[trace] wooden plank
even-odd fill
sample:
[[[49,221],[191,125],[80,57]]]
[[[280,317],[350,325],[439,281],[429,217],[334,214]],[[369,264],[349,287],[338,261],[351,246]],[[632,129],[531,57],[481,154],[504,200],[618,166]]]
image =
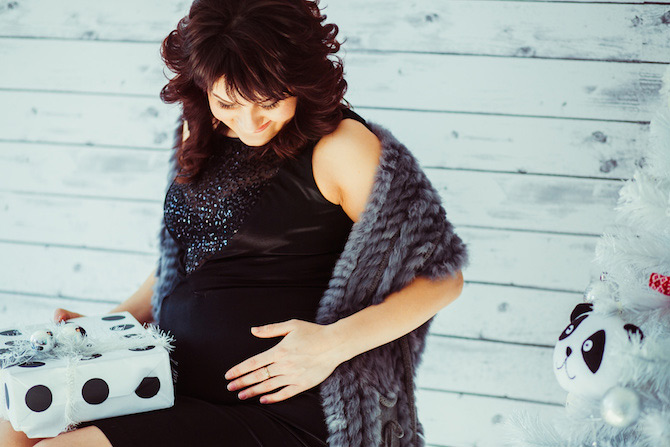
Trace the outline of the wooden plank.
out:
[[[538,401],[546,403],[563,404],[567,394],[559,385],[553,373],[553,348],[474,340],[464,340],[433,335],[429,335],[421,364],[417,369],[416,385],[426,388]]]
[[[149,203],[141,201],[92,199],[84,197],[51,197],[40,195],[12,194],[0,192],[0,202],[4,205],[0,210],[0,233],[5,241],[14,241],[35,244],[58,245],[91,249],[147,253],[158,251],[158,231],[162,216],[162,202]]]
[[[479,54],[516,57],[591,59],[618,61],[638,60],[660,62],[670,62],[666,29],[668,7],[663,4],[638,5],[620,0],[594,4],[584,0],[555,3],[550,1],[471,1],[396,2],[391,9],[381,0],[370,0],[362,3],[354,0],[320,2],[320,8],[327,17],[326,23],[336,23],[340,29],[339,39],[347,50],[368,49],[383,51],[419,51],[441,53]],[[157,43],[163,40],[181,17],[188,13],[190,2],[179,0],[146,0],[138,4],[128,0],[119,0],[112,5],[97,5],[93,8],[82,0],[70,1],[55,8],[46,0],[34,0],[20,3],[13,2],[0,6],[0,25],[3,35],[62,39],[148,41]],[[569,21],[556,20],[556,17],[570,17]]]
[[[590,61],[521,59],[482,56],[478,57],[455,55],[395,54],[391,55],[370,52],[348,53],[344,59],[349,85],[347,96],[354,104],[369,107],[510,115],[637,121],[650,121],[653,111],[661,105],[659,91],[666,64],[634,64]]]
[[[349,86],[346,99],[359,106],[449,112],[636,121],[649,121],[660,102],[659,92],[666,64],[506,58],[498,57],[408,53],[395,54],[362,51],[343,54]],[[156,97],[166,80],[155,43],[44,40],[16,38],[1,38],[0,43],[0,58],[13,70],[4,70],[0,76],[0,88],[30,90],[38,86],[42,91],[91,92],[119,95],[142,95]]]
[[[142,97],[36,92],[16,92],[0,91],[0,103],[13,106],[0,108],[0,134],[4,141],[67,144],[90,146],[104,145],[119,146],[125,148],[140,148],[171,149],[173,142],[173,136],[177,121],[180,115],[176,106],[163,104],[159,99]]]
[[[599,277],[600,273],[592,262],[598,237],[523,232],[489,229],[463,228],[456,227],[456,231],[469,247],[471,265],[464,272],[466,280],[482,283],[527,287],[570,292],[582,292],[589,283]]]
[[[648,145],[649,124],[642,124],[518,117],[370,109],[355,106],[356,111],[365,119],[385,126],[412,151],[424,166],[458,169],[582,176],[598,178],[630,178]],[[131,157],[127,150],[140,148],[170,150],[178,113],[174,108],[164,108],[160,100],[133,97],[119,98],[110,96],[28,92],[0,92],[0,103],[13,104],[12,108],[0,108],[0,156],[12,164],[11,169],[23,169],[19,164],[30,154],[31,169],[40,169],[42,160],[56,148],[33,145],[25,146],[18,143],[58,144],[59,151],[83,151],[75,156],[90,158],[84,152],[94,145],[96,157]],[[119,146],[119,155],[107,151],[112,149],[98,146]],[[99,110],[95,115],[89,110]]]
[[[51,296],[85,300],[123,301],[136,291],[157,265],[157,253],[132,253],[104,250],[91,250],[53,246],[47,246],[0,242],[0,270],[3,276],[1,292],[10,293]]]
[[[500,447],[503,443],[506,432],[503,425],[512,413],[524,411],[539,415],[544,421],[549,421],[565,412],[563,406],[549,405],[483,396],[477,396],[423,389],[419,389],[416,393],[417,411],[419,421],[423,424],[427,446],[490,447]]]
[[[85,315],[98,315],[109,313],[118,303],[113,301],[107,302],[73,299],[62,297],[56,298],[52,297],[36,296],[0,292],[0,328],[8,328],[12,325],[21,324],[37,324],[41,322],[46,322],[53,321],[54,312],[58,308],[62,308]]]
[[[59,164],[51,165],[52,173],[61,177],[61,182],[79,187],[68,196],[55,195],[45,187],[56,182],[33,182],[35,190],[27,194],[0,192],[0,202],[5,204],[0,211],[0,232],[5,240],[62,244],[76,246],[148,251],[154,248],[153,232],[147,234],[146,229],[157,227],[162,216],[164,193],[146,200],[152,193],[134,192],[138,197],[118,198],[93,195],[100,189],[109,186],[105,193],[115,194],[117,189],[128,190],[131,184],[146,183],[148,175],[160,184],[159,172],[126,174],[127,182],[113,175],[97,177],[81,162],[77,167],[80,175],[64,176]],[[511,174],[447,171],[427,169],[427,174],[442,196],[448,218],[454,225],[598,235],[614,220],[619,184],[595,180],[546,178]],[[17,188],[10,180],[18,174],[10,173],[6,180],[8,187]],[[108,179],[115,178],[126,187],[119,188]],[[110,238],[109,234],[119,235]]]
[[[461,295],[438,313],[430,327],[430,332],[439,335],[545,346],[554,346],[558,337],[569,322],[569,316],[575,305],[582,302],[583,292],[560,292],[485,284],[479,284],[466,281]]]
[[[344,45],[346,49],[373,49],[379,51],[417,51],[439,53],[537,58],[593,59],[613,61],[643,61],[670,62],[670,48],[667,30],[668,7],[664,5],[617,5],[612,2],[576,4],[568,2],[516,1],[467,1],[397,2],[390,9],[383,0],[371,0],[362,4],[353,0],[332,0],[321,4],[322,9],[327,15],[327,22],[334,22],[340,27],[342,37],[347,39]],[[560,16],[570,20],[556,20]]]
[[[649,124],[618,122],[556,119],[537,117],[498,116],[477,114],[422,112],[355,107],[356,111],[367,120],[380,123],[386,127],[413,152],[424,166],[526,173],[539,173],[600,178],[631,178],[634,170],[640,163],[648,146]]]
[[[621,182],[585,179],[533,176],[502,173],[478,172],[467,172],[454,170],[426,169],[426,173],[431,182],[440,193],[449,219],[457,226],[480,226],[524,230],[566,232],[599,235],[609,223],[613,221]]]
[[[3,289],[8,292],[114,300],[134,292],[156,265],[158,252],[124,251],[36,245],[28,243],[13,243],[2,241],[0,245],[0,266],[4,276]],[[576,292],[583,291],[590,281],[597,278],[600,273],[591,263],[597,238],[593,237],[468,228],[456,228],[457,232],[469,246],[471,258],[471,266],[464,270],[465,279],[472,282]]]
[[[117,148],[102,146],[93,148],[86,146],[0,142],[0,190],[41,195],[91,197],[89,198],[141,201],[157,203],[164,200],[168,178],[168,160],[170,153],[166,150],[152,150]]]

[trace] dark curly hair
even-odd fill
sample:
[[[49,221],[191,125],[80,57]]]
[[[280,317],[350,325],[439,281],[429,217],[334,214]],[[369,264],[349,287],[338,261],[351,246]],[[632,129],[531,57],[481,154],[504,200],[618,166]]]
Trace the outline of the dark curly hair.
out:
[[[207,94],[221,77],[225,76],[226,91],[231,98],[240,95],[249,102],[284,99],[288,96],[297,96],[295,115],[269,142],[252,152],[260,157],[271,149],[279,158],[294,157],[306,144],[334,131],[342,119],[342,108],[352,108],[343,98],[348,86],[343,77],[343,64],[341,58],[329,59],[329,54],[339,52],[340,44],[335,38],[338,32],[337,24],[321,24],[328,17],[320,12],[317,0],[195,0],[192,4],[188,16],[183,17],[162,43],[160,50],[162,58],[168,68],[176,74],[161,90],[160,97],[165,104],[179,102],[182,107],[182,120],[188,121],[189,139],[176,143],[176,158],[181,171],[176,181],[181,184],[194,180],[212,151],[217,133],[224,136],[228,126],[215,119],[210,109]]]

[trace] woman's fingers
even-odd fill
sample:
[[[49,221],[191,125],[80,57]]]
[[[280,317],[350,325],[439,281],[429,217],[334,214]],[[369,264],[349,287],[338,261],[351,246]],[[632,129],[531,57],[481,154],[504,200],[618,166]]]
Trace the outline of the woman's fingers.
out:
[[[287,385],[276,392],[272,394],[267,394],[260,397],[260,402],[264,404],[269,404],[285,400],[294,396],[302,392],[303,390],[302,388],[296,385]]]
[[[265,380],[238,393],[238,398],[242,400],[277,389],[278,388],[287,385],[286,379],[282,376],[276,376],[269,379]]]
[[[54,312],[54,320],[55,322],[59,322],[64,320],[64,316],[68,312],[61,308],[57,308]]]
[[[265,366],[260,368],[237,379],[229,383],[227,387],[230,391],[241,389],[253,384],[269,380],[267,374]],[[274,371],[274,377],[281,375]]]
[[[61,308],[57,308],[54,312],[54,321],[57,322],[66,321],[72,318],[82,317],[83,315],[75,312],[69,311],[65,309]]]
[[[283,352],[285,348],[278,344],[273,347],[252,357],[247,359],[231,368],[224,374],[224,378],[228,380],[232,380],[248,373],[255,371],[263,366],[273,363],[276,359],[276,353]]]

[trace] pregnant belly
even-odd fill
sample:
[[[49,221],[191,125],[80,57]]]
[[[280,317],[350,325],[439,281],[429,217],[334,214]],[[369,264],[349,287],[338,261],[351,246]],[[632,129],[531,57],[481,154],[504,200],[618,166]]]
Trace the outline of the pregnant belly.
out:
[[[259,338],[252,335],[250,327],[288,320],[294,318],[313,322],[323,289],[310,287],[258,287],[202,289],[195,290],[184,280],[162,302],[158,326],[175,337],[174,347],[171,357],[176,360],[177,379],[175,387],[178,394],[184,394],[216,403],[233,403],[258,402],[260,395],[242,401],[237,396],[240,390],[228,391],[226,387],[229,381],[223,377],[226,371],[237,364],[278,344],[283,337]],[[319,392],[317,386],[306,392]],[[264,394],[275,392],[279,389]]]

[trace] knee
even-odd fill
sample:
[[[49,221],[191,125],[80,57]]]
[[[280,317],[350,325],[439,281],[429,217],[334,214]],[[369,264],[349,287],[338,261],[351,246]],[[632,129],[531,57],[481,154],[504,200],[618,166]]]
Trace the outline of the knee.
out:
[[[55,437],[49,438],[41,438],[41,439],[38,443],[33,446],[35,447],[54,447],[66,445],[68,444],[64,444],[58,436]]]
[[[4,447],[33,447],[46,438],[28,438],[24,432],[14,430],[10,422],[5,420],[0,423],[0,445]]]

